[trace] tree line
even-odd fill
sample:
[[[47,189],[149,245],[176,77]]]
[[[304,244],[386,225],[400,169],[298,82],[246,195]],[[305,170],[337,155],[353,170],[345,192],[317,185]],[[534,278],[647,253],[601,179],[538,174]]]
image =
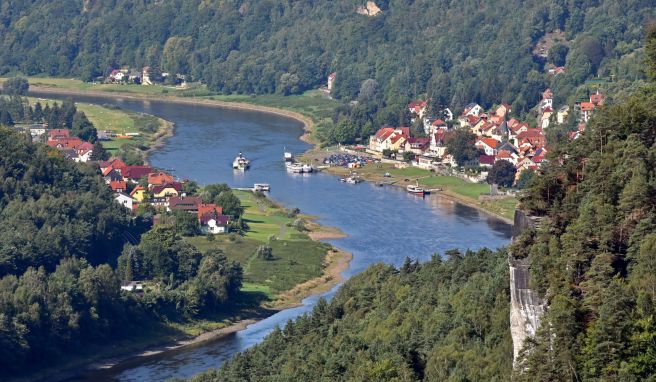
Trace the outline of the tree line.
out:
[[[372,115],[371,105],[357,104],[349,113],[353,124],[361,128],[369,121],[378,126],[383,122],[399,124],[399,113],[411,98],[426,97],[435,113],[447,106],[457,110],[471,101],[487,107],[500,102],[511,103],[515,112],[522,113],[534,106],[545,87],[553,86],[558,104],[580,91],[576,88],[590,78],[598,76],[622,83],[622,87],[644,77],[640,68],[642,27],[654,14],[653,4],[646,0],[625,1],[595,0],[526,2],[513,0],[491,3],[471,0],[449,2],[390,0],[376,2],[383,12],[375,17],[361,16],[354,11],[365,1],[341,0],[328,3],[230,0],[207,0],[152,2],[115,1],[111,3],[96,1],[87,2],[34,0],[0,8],[0,31],[5,38],[0,44],[0,73],[18,71],[28,75],[43,74],[53,76],[75,75],[89,82],[125,65],[140,69],[149,65],[156,72],[178,73],[207,84],[210,90],[223,93],[258,94],[296,94],[325,84],[328,73],[338,72],[332,96],[345,101],[372,99],[380,104]],[[559,31],[565,36],[544,58],[532,53],[535,44],[548,33]],[[566,66],[566,73],[552,78],[543,73],[546,62]],[[380,83],[379,95],[362,92],[365,81]]]
[[[115,201],[111,191],[93,167],[64,159],[56,150],[39,143],[34,144],[24,135],[0,126],[0,345],[0,377],[5,378],[57,363],[63,354],[78,355],[90,346],[99,346],[161,330],[164,322],[188,320],[228,309],[240,300],[242,270],[238,263],[231,261],[220,251],[212,250],[202,253],[184,240],[175,225],[150,226],[150,219],[130,216],[129,212]],[[141,280],[146,288],[143,294],[121,292],[121,282]],[[229,213],[240,213],[241,205],[225,193],[215,199],[225,200]]]

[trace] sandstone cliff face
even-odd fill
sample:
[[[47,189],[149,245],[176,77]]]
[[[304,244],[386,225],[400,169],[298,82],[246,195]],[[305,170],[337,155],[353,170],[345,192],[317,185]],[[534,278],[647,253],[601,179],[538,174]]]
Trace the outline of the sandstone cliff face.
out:
[[[540,325],[540,321],[546,309],[546,304],[540,296],[529,287],[530,263],[528,259],[515,259],[511,253],[509,254],[510,291],[511,297],[510,320],[511,333],[513,341],[513,359],[516,363],[519,354],[527,338],[535,334]],[[513,230],[513,238],[526,230],[535,229],[540,220],[528,216],[520,211],[516,211],[515,216]]]

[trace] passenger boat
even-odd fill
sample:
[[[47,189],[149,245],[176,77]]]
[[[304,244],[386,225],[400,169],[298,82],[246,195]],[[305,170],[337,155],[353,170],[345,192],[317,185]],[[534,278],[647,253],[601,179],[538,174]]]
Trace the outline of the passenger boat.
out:
[[[426,192],[425,189],[417,185],[408,185],[406,188],[409,193],[417,195],[424,196]]]
[[[270,191],[270,184],[266,183],[255,183],[254,186],[254,191],[266,192]]]
[[[250,166],[250,161],[244,157],[242,153],[240,152],[238,156],[234,159],[233,164],[233,169],[244,170],[248,169]]]
[[[290,163],[292,162],[288,163],[287,162],[286,167],[287,171],[294,173],[302,173],[304,172],[303,165],[298,163]]]

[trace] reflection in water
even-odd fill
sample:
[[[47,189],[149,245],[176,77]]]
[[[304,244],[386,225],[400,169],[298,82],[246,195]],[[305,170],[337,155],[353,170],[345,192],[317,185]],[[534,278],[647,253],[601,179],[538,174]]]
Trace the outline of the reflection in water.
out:
[[[379,187],[366,183],[351,185],[340,182],[337,177],[324,174],[299,175],[286,173],[282,158],[284,148],[298,154],[308,149],[308,145],[297,139],[302,133],[302,125],[298,122],[277,116],[240,110],[229,110],[205,106],[179,105],[156,101],[116,100],[94,97],[77,97],[76,101],[104,104],[111,103],[130,109],[156,115],[175,123],[176,132],[166,145],[151,156],[151,164],[169,170],[179,177],[193,179],[203,184],[224,182],[235,187],[251,187],[255,183],[271,183],[271,197],[288,206],[298,207],[307,214],[320,217],[320,223],[341,228],[349,237],[329,242],[353,254],[353,260],[344,275],[349,277],[360,272],[372,263],[381,262],[400,265],[406,256],[426,260],[434,253],[456,248],[498,247],[506,244],[510,236],[510,226],[488,216],[475,209],[438,196],[419,198],[398,187]],[[259,342],[275,327],[312,309],[318,297],[314,296],[305,300],[302,306],[284,311],[250,326],[244,331],[207,344],[121,365],[108,371],[94,373],[76,380],[157,381],[187,377],[218,365],[235,354]],[[231,161],[240,150],[252,161],[251,171],[233,172]]]

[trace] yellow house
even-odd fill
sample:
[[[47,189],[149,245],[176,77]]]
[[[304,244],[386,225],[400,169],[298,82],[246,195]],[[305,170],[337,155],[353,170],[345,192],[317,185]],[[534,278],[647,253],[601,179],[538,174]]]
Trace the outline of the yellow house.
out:
[[[180,183],[173,182],[175,183],[167,183],[163,185],[154,187],[153,186],[152,193],[155,198],[164,198],[174,196],[178,196],[181,191],[181,187]]]
[[[138,186],[134,188],[132,192],[130,194],[131,197],[138,202],[142,202],[147,199],[147,190],[144,186],[139,185]]]

